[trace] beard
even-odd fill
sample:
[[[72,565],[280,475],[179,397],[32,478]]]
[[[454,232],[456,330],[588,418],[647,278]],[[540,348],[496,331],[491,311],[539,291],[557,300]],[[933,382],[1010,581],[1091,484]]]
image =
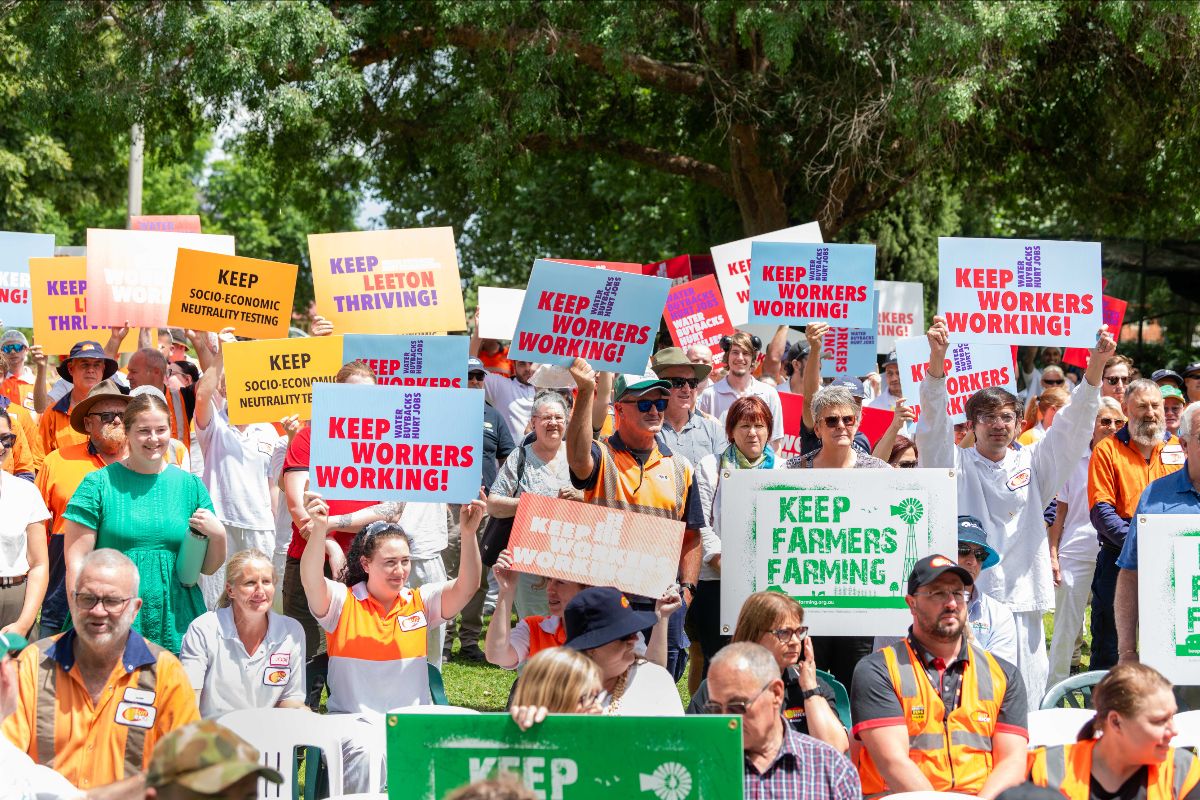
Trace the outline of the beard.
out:
[[[114,455],[120,452],[127,444],[127,439],[124,427],[120,425],[103,426],[93,439],[94,444],[99,451],[109,455]]]
[[[1145,446],[1152,447],[1162,440],[1165,430],[1165,421],[1161,419],[1147,418],[1143,417],[1136,420],[1131,420],[1129,424],[1130,438],[1138,444]]]

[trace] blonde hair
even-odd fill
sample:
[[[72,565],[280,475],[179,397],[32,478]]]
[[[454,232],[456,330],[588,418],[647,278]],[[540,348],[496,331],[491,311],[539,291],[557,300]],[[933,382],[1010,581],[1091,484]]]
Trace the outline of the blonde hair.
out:
[[[518,681],[511,702],[511,706],[543,706],[553,713],[576,713],[581,699],[587,692],[598,690],[601,686],[601,672],[591,659],[576,650],[565,647],[552,647],[539,652],[527,661]]]
[[[225,583],[224,590],[217,602],[217,608],[229,607],[231,603],[229,589],[240,581],[249,565],[254,562],[259,561],[270,567],[273,581],[278,580],[272,560],[268,556],[258,549],[250,548],[236,553],[229,558],[225,566]]]
[[[778,592],[762,591],[751,594],[746,600],[740,610],[731,642],[747,642],[758,643],[761,638],[773,629],[777,622],[791,616],[796,616],[802,625],[804,617],[804,611],[801,605],[790,596]]]
[[[1172,685],[1168,679],[1152,667],[1139,663],[1126,663],[1114,667],[1097,683],[1092,693],[1093,704],[1096,712],[1095,717],[1084,724],[1076,737],[1080,741],[1093,739],[1097,732],[1104,732],[1109,712],[1115,712],[1122,717],[1131,718],[1144,708],[1146,699],[1154,692],[1161,689],[1171,690]]]

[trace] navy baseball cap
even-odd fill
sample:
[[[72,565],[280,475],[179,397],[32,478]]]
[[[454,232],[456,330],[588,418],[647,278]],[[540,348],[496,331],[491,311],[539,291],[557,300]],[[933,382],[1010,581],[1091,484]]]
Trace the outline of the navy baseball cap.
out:
[[[628,598],[620,590],[610,587],[588,587],[579,592],[567,605],[562,615],[567,639],[565,645],[579,651],[593,649],[628,637],[633,634],[651,627],[658,621],[654,611],[638,611],[633,609]]]
[[[836,377],[827,385],[841,387],[848,389],[853,396],[859,399],[865,399],[865,391],[862,381],[854,377]]]
[[[925,557],[917,562],[909,576],[907,586],[907,595],[913,595],[917,589],[932,582],[942,575],[948,572],[956,575],[968,586],[973,585],[973,579],[970,573],[964,568],[958,565],[956,561],[940,554],[936,554]]]
[[[1181,374],[1185,377],[1193,377],[1200,376],[1200,361],[1186,365]]]
[[[1175,371],[1168,369],[1155,370],[1151,377],[1152,381],[1161,385],[1163,381],[1172,382],[1175,387],[1183,389],[1183,378]]]
[[[980,520],[973,516],[961,514],[958,518],[958,540],[960,544],[966,542],[978,545],[986,551],[987,555],[980,565],[983,570],[996,565],[1000,561],[999,554],[988,543],[986,533]]]
[[[898,364],[898,358],[896,350],[892,349],[886,356],[882,364],[883,368],[891,364]]]

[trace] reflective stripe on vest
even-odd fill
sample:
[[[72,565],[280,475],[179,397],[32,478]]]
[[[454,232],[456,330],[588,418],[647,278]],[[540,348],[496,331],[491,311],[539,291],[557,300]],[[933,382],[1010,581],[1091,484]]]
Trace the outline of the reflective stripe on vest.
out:
[[[58,662],[46,652],[57,639],[47,638],[35,643],[40,652],[35,689],[35,738],[37,746],[38,763],[54,768],[57,690]],[[126,733],[124,755],[125,777],[131,777],[143,771],[146,728],[130,725],[125,727]],[[155,659],[155,664],[138,668],[137,689],[153,693],[156,691],[156,675],[157,661],[162,649],[147,640],[146,644]]]
[[[604,465],[603,496],[592,497],[591,504],[676,520],[682,520],[684,511],[684,499],[686,495],[687,487],[682,488],[685,475],[684,460],[673,456],[668,457],[672,464],[674,476],[674,487],[676,491],[676,504],[673,510],[630,503],[619,499],[618,470],[608,445],[601,443],[600,450]]]
[[[1056,790],[1068,796],[1082,795],[1089,791],[1091,778],[1091,765],[1097,738],[1069,744],[1035,749],[1030,778],[1035,784]],[[1146,800],[1179,800],[1200,782],[1200,766],[1191,752],[1182,748],[1172,750],[1163,761],[1150,766],[1147,777]],[[1189,775],[1194,773],[1193,780],[1189,782]]]

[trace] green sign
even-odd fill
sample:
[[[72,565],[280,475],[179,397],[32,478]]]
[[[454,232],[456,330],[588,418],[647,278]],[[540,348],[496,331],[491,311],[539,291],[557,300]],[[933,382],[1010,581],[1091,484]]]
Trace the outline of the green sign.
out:
[[[391,800],[439,800],[453,789],[503,773],[514,775],[545,800],[740,800],[744,789],[741,718],[722,716],[646,717],[609,717],[585,715],[553,715],[527,731],[521,731],[507,714],[459,715],[429,714],[389,714],[387,718],[388,795]]]

